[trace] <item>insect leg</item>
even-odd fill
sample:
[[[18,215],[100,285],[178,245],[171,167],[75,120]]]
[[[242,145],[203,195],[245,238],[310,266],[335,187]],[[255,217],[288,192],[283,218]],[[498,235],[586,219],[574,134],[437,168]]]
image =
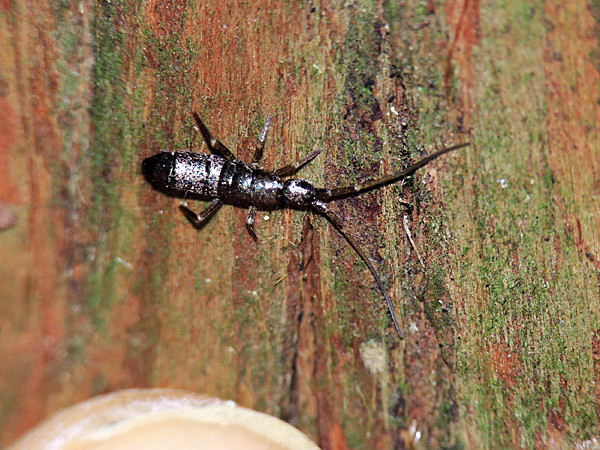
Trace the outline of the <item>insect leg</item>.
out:
[[[199,229],[203,227],[218,210],[223,204],[220,198],[212,200],[207,208],[199,214],[199,215],[190,209],[183,205],[178,206],[184,215],[192,224],[195,228]]]
[[[316,211],[328,219],[330,222],[347,241],[360,257],[367,266],[375,279],[384,297],[388,311],[398,335],[403,340],[403,334],[397,320],[392,301],[388,294],[386,289],[377,271],[364,251],[358,244],[356,240],[346,231],[344,229],[344,225],[340,218],[335,213],[329,209],[325,203],[317,200],[312,203],[312,205]]]
[[[200,118],[196,112],[192,112],[193,116],[197,126],[203,137],[211,153],[213,153],[223,157],[230,161],[232,161],[236,159],[233,153],[223,144],[218,140],[213,138],[211,134]]]
[[[258,239],[255,231],[254,224],[256,216],[256,207],[252,206],[250,206],[248,210],[248,214],[246,220],[246,226],[249,233],[254,240],[254,241],[258,241]]]
[[[315,151],[307,156],[301,159],[292,165],[288,165],[276,170],[274,174],[280,177],[287,177],[293,175],[297,172],[304,166],[313,160],[317,156],[321,153],[321,149]]]
[[[269,115],[264,126],[262,131],[259,137],[258,144],[253,157],[252,164],[257,165],[261,160],[263,156],[263,152],[267,136],[271,125],[272,117],[273,116]]]

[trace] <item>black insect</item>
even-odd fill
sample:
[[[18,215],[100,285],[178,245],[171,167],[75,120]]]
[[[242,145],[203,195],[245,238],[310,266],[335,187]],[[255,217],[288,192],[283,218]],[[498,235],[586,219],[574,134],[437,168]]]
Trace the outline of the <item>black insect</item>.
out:
[[[317,188],[304,179],[283,179],[293,175],[318,155],[320,150],[314,152],[292,165],[288,165],[272,172],[262,170],[259,166],[271,121],[269,116],[260,135],[252,163],[248,164],[237,158],[219,140],[214,139],[198,115],[193,113],[196,124],[212,154],[203,154],[191,152],[161,152],[144,160],[142,164],[142,173],[155,189],[176,196],[210,199],[210,205],[198,215],[184,205],[180,205],[181,211],[196,228],[201,228],[224,203],[249,208],[246,223],[249,232],[256,241],[254,223],[257,208],[288,207],[298,209],[311,209],[328,219],[359,255],[373,275],[385,299],[388,310],[399,337],[403,336],[395,314],[393,304],[377,271],[364,251],[346,230],[342,221],[326,204],[331,201],[354,196],[401,180],[445,153],[465,147],[470,144],[464,143],[443,149],[396,173],[352,186],[331,189]]]

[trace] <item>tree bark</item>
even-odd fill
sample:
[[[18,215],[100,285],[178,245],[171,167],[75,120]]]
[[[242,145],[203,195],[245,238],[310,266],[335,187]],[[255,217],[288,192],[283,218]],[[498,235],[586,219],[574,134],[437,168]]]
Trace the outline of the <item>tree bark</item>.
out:
[[[216,0],[36,2],[19,0],[0,2],[0,213],[16,216],[0,234],[0,354],[0,445],[7,445],[52,412],[94,395],[130,387],[178,387],[225,399],[284,418],[325,448],[540,447],[581,443],[597,436],[599,387],[600,171],[600,96],[597,7],[592,2],[447,0],[435,1],[224,2]],[[246,210],[224,206],[203,230],[194,230],[177,209],[180,201],[153,191],[140,174],[141,160],[161,150],[208,151],[193,125],[191,111],[197,111],[212,132],[241,159],[251,160],[251,140],[258,135],[268,114],[274,115],[263,162],[266,169],[277,169],[322,148],[322,154],[299,174],[319,186],[347,185],[392,172],[443,146],[470,140],[471,147],[437,160],[403,183],[332,204],[380,270],[405,333],[403,342],[396,336],[375,283],[365,265],[324,219],[302,210],[261,211],[257,218],[258,244],[245,231]],[[187,202],[197,212],[206,205]]]

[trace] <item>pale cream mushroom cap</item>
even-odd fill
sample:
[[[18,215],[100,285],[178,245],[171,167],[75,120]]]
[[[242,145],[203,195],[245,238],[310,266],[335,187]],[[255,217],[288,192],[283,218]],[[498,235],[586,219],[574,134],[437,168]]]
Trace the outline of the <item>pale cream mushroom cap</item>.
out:
[[[30,431],[12,446],[13,450],[58,449],[70,450],[81,449],[238,449],[319,449],[314,443],[297,429],[275,417],[235,405],[235,403],[206,397],[185,391],[164,389],[131,389],[100,396],[82,402],[55,414]]]

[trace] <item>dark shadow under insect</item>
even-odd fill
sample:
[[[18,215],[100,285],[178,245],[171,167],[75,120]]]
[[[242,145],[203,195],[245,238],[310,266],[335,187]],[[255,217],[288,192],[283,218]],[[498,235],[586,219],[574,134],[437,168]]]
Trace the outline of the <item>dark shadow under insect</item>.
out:
[[[252,237],[257,240],[254,225],[257,208],[266,209],[285,207],[304,210],[310,209],[325,217],[340,233],[366,264],[376,281],[385,299],[387,308],[399,337],[404,337],[394,311],[394,307],[380,276],[367,255],[345,228],[344,223],[326,204],[331,201],[349,197],[399,181],[445,153],[465,147],[470,144],[464,143],[443,149],[396,173],[351,186],[331,189],[317,188],[304,179],[284,179],[295,174],[319,154],[320,149],[291,165],[287,165],[272,172],[262,170],[259,166],[271,121],[269,116],[259,138],[251,165],[236,158],[230,150],[212,136],[198,115],[193,113],[195,121],[211,153],[207,154],[188,152],[162,152],[145,159],[142,164],[142,173],[155,189],[173,196],[210,200],[209,206],[199,214],[180,204],[181,211],[196,228],[200,228],[225,204],[248,208],[246,226]]]

